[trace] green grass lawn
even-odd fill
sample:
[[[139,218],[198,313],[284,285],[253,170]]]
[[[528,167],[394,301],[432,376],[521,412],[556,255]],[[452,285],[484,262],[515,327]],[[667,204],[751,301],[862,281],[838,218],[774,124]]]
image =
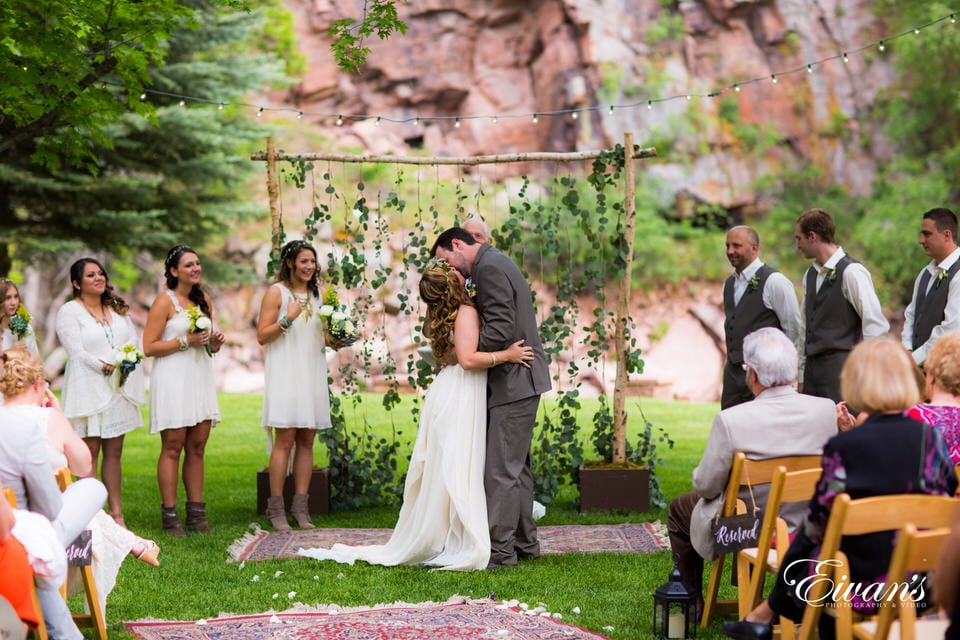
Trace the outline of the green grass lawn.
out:
[[[266,518],[256,516],[256,471],[266,465],[265,434],[260,428],[260,395],[220,394],[223,422],[214,430],[207,448],[206,487],[207,514],[215,533],[190,536],[185,540],[166,537],[161,530],[155,468],[160,439],[141,430],[127,436],[124,455],[124,512],[127,524],[137,534],[155,539],[162,546],[158,570],[129,558],[124,564],[107,606],[108,632],[113,638],[131,638],[121,623],[147,617],[188,620],[213,617],[222,612],[245,614],[286,609],[295,602],[356,606],[390,602],[443,601],[455,594],[482,598],[492,593],[500,600],[514,599],[561,613],[563,620],[618,639],[652,637],[652,591],[666,580],[672,565],[668,551],[654,555],[598,553],[549,556],[514,568],[468,573],[443,572],[414,567],[382,568],[359,563],[353,567],[304,559],[240,564],[227,562],[227,547],[255,522],[267,529]],[[668,499],[690,488],[690,472],[698,462],[718,404],[699,404],[630,398],[630,438],[635,440],[640,424],[638,401],[648,419],[666,429],[677,445],[661,452],[666,464],[659,470]],[[666,520],[665,509],[640,514],[610,513],[581,514],[573,508],[573,490],[565,491],[540,524],[615,523]],[[315,518],[320,527],[392,527],[399,507],[378,507]],[[405,440],[412,440],[417,425],[404,421],[405,412],[387,416],[381,407],[379,396],[369,395],[357,410],[356,419],[364,418],[386,435],[393,427],[402,431]],[[713,628],[700,637],[719,637]],[[590,401],[585,401],[585,416],[593,410]],[[318,447],[318,465],[324,461]]]

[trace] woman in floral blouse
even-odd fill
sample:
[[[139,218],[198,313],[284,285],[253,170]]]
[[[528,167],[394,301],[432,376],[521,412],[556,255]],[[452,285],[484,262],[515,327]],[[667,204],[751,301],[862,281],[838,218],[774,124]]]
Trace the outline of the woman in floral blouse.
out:
[[[733,638],[769,638],[775,613],[800,622],[805,604],[794,585],[806,576],[813,564],[802,560],[817,559],[834,499],[841,493],[848,493],[852,499],[881,495],[911,493],[954,495],[958,481],[938,429],[903,414],[918,402],[920,395],[912,356],[892,338],[880,337],[863,341],[852,350],[841,374],[841,390],[847,405],[858,412],[857,427],[840,433],[826,443],[822,457],[823,471],[798,534],[787,551],[775,584],[768,597],[742,621],[724,623],[722,633]],[[882,580],[888,566],[894,542],[894,531],[843,538],[840,549],[849,557],[851,583],[866,585]],[[857,610],[868,610],[875,602],[854,599],[850,604]],[[831,637],[833,629],[821,625],[821,633]],[[822,624],[833,620],[827,616],[821,616]],[[792,572],[804,571],[804,575],[785,575]]]

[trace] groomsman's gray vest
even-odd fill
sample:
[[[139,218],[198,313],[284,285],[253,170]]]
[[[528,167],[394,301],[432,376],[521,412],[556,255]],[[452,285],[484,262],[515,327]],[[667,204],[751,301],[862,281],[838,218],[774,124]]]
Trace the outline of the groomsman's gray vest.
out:
[[[753,331],[766,327],[782,328],[777,315],[763,304],[763,290],[768,277],[776,271],[764,263],[753,276],[758,280],[756,288],[747,287],[738,304],[734,305],[734,275],[730,276],[725,283],[723,293],[725,320],[724,328],[728,362],[738,365],[743,363],[742,347],[744,337]]]
[[[856,310],[844,297],[842,291],[842,280],[845,269],[851,264],[859,262],[846,254],[836,265],[834,277],[829,280],[825,279],[818,292],[816,288],[817,272],[812,265],[808,270],[806,276],[805,317],[806,326],[805,345],[805,353],[807,357],[839,351],[849,351],[862,340],[862,320]]]
[[[950,283],[960,268],[960,259],[947,270],[945,277],[941,281],[935,282],[928,292],[931,274],[925,267],[922,273],[918,286],[917,297],[914,307],[914,320],[912,330],[912,345],[915,350],[924,344],[929,338],[934,328],[945,320],[945,312]]]

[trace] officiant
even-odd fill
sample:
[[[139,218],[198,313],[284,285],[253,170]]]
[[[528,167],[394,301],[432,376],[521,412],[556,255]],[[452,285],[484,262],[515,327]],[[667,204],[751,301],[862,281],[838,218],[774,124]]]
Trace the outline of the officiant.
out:
[[[711,522],[723,509],[724,493],[735,453],[741,451],[751,460],[800,455],[820,455],[825,442],[837,432],[836,406],[829,399],[800,394],[795,389],[798,364],[796,347],[780,329],[766,327],[748,334],[743,341],[743,358],[747,384],[755,398],[751,401],[724,409],[716,415],[700,462],[692,474],[693,491],[679,495],[669,504],[668,529],[673,557],[685,584],[702,596],[704,559],[714,559]],[[752,499],[744,487],[739,497],[749,504],[755,501],[760,510],[765,506],[769,485],[754,486]],[[804,505],[786,505],[781,513],[793,531],[802,518]]]

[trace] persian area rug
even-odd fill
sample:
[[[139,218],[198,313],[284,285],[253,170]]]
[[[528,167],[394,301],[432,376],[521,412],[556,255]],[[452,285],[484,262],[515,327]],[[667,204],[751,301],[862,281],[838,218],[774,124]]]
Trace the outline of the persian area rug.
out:
[[[444,604],[435,603],[379,605],[374,608],[358,610],[343,610],[335,606],[321,607],[327,610],[295,611],[239,616],[227,616],[206,620],[182,622],[149,620],[125,623],[127,630],[140,640],[265,640],[279,638],[302,640],[421,640],[487,639],[506,638],[512,640],[548,640],[559,639],[586,640],[607,639],[605,636],[557,620],[547,612],[535,610],[522,611],[517,607],[488,600],[453,599]]]
[[[656,553],[670,548],[667,534],[664,526],[658,522],[609,525],[562,525],[538,527],[542,554],[553,554],[581,552],[617,552]],[[253,531],[233,543],[229,549],[229,559],[233,561],[251,561],[302,558],[296,554],[298,549],[315,547],[329,548],[338,543],[353,545],[384,544],[389,538],[392,530],[371,528],[320,528],[309,530],[294,530],[282,532],[267,532],[252,524]]]

